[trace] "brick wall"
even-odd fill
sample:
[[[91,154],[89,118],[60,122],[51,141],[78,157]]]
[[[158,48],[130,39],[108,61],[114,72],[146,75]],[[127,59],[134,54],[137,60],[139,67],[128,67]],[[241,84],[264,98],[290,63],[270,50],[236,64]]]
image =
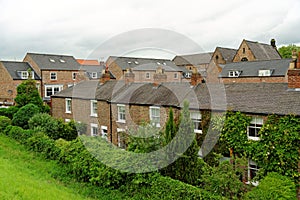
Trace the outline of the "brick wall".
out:
[[[23,58],[23,62],[28,62],[31,66],[36,72],[40,77],[41,75],[41,71],[39,67],[29,55],[26,55],[24,59]]]
[[[291,88],[300,88],[300,69],[292,69],[288,70],[288,87]]]
[[[124,79],[123,78],[124,73],[122,69],[122,68],[115,63],[116,62],[110,61],[108,65],[109,71],[115,76],[116,80]]]
[[[222,79],[223,83],[258,83],[262,82],[271,83],[286,83],[288,82],[287,77],[239,77],[237,78],[232,77],[228,78],[220,78],[220,82]]]
[[[137,71],[133,69],[134,70],[132,70],[135,75],[135,82],[154,82],[154,79],[155,71]],[[166,80],[162,82],[181,82],[182,80],[182,72],[164,72],[164,73],[166,76]],[[146,79],[146,73],[148,73],[150,74],[150,78],[148,79]],[[177,78],[174,78],[174,74],[177,73]]]
[[[252,61],[256,60],[251,50],[248,46],[245,41],[243,41],[240,46],[233,60],[233,62],[240,62],[242,58],[246,58],[249,60],[247,61]],[[245,53],[244,51],[243,49],[245,49]]]

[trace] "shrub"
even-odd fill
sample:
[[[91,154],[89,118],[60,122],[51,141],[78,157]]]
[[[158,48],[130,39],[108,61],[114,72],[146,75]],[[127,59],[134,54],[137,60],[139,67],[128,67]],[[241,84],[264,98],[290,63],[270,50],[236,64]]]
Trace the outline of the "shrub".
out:
[[[8,125],[11,125],[11,121],[8,117],[2,116],[0,116],[0,132],[3,132]]]
[[[271,172],[263,179],[261,181],[258,186],[251,191],[249,192],[245,195],[245,199],[250,200],[260,200],[271,199],[276,200],[283,199],[296,200],[296,187],[293,181],[291,180],[287,177],[281,175],[275,172]]]
[[[32,104],[28,104],[19,109],[17,113],[15,113],[12,120],[12,124],[18,126],[22,127],[22,128],[26,129],[30,128],[28,126],[28,122],[31,117],[38,113],[39,113],[39,109],[36,105]]]
[[[0,108],[0,114],[1,116],[5,116],[11,119],[12,119],[14,114],[19,110],[19,108],[15,106],[11,106],[7,108]]]

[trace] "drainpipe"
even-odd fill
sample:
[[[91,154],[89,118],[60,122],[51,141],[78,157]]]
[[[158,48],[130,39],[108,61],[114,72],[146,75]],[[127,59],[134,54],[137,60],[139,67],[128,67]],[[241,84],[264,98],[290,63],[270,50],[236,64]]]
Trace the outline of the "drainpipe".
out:
[[[107,101],[108,105],[109,103],[109,109],[110,107],[109,112],[110,118],[109,116],[110,120],[109,118],[110,133],[110,141],[113,145],[112,134],[112,107],[111,102]]]

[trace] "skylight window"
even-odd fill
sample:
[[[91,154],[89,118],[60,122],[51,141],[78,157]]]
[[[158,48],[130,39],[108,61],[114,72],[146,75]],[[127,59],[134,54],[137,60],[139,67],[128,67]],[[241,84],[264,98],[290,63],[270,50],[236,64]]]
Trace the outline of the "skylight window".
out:
[[[271,76],[272,72],[272,70],[259,70],[258,72],[258,76]]]
[[[137,61],[135,61],[135,64],[138,65],[140,63]]]
[[[56,61],[54,59],[50,58],[49,57],[49,61],[54,63]]]
[[[161,63],[159,62],[156,63],[159,65],[161,65]]]
[[[129,61],[128,60],[128,64],[131,64],[133,62]]]
[[[62,59],[58,60],[62,63],[65,63],[65,60]]]

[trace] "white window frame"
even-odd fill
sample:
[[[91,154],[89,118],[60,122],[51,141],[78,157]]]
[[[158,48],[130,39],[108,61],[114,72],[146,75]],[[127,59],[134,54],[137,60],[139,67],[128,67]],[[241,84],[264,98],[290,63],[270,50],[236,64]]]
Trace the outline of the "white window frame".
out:
[[[28,71],[21,71],[21,79],[28,79],[29,75]]]
[[[247,173],[248,177],[248,181],[245,183],[250,184],[251,184],[255,186],[256,186],[260,183],[257,181],[252,181],[252,180],[256,175],[259,170],[259,167],[256,162],[251,159],[249,159],[248,162],[248,169]],[[252,174],[255,173],[255,174],[253,177]]]
[[[94,79],[98,78],[97,77],[97,72],[92,72],[91,74],[91,78]]]
[[[258,134],[260,130],[263,125],[263,118],[261,117],[255,116],[254,118],[253,116],[249,126],[247,128],[247,133],[248,139],[257,141],[261,139],[258,136]],[[255,133],[255,136],[250,136],[250,129],[254,129]]]
[[[98,130],[98,124],[92,123],[90,124],[91,130],[91,136],[95,136],[93,137],[98,136],[99,131]],[[96,130],[96,135],[94,132],[95,128]]]
[[[153,126],[158,127],[160,127],[160,107],[154,106],[150,106],[149,108],[150,122]],[[158,111],[158,116],[157,114],[156,116],[157,113],[154,112]]]
[[[66,124],[67,123],[71,121],[70,119],[65,119]]]
[[[117,104],[117,118],[118,116],[117,122],[125,123],[126,121],[126,114],[125,105],[123,104]]]
[[[90,108],[91,113],[90,116],[95,117],[99,116],[97,114],[97,109],[98,111],[97,106],[97,100],[91,100],[90,102],[90,106],[91,110]]]
[[[52,95],[56,94],[56,93],[61,91],[63,89],[63,85],[45,85],[45,95],[43,96],[48,97],[50,97]],[[51,95],[47,95],[47,89],[50,88],[51,88],[52,92],[51,90],[52,94]],[[58,88],[58,91],[55,92],[55,88]]]
[[[150,79],[150,72],[146,72],[145,77],[147,78],[145,79]]]
[[[72,72],[72,80],[76,80],[77,77],[79,73],[77,72]]]
[[[32,79],[35,79],[35,72],[33,70],[31,73]]]
[[[57,80],[57,72],[50,72],[50,80]]]
[[[65,98],[65,112],[67,113],[71,113],[72,111],[72,99],[70,98]]]
[[[263,76],[264,77],[271,76],[272,72],[271,70],[258,70],[258,76]]]
[[[240,77],[238,76],[242,73],[239,71],[235,70],[231,70],[228,72],[228,76],[231,77]]]
[[[101,128],[101,137],[105,139],[107,142],[108,140],[108,130],[107,126],[103,126],[99,127]]]
[[[190,117],[193,123],[194,127],[194,132],[197,133],[202,133],[202,116],[200,111],[191,111],[190,113]],[[198,123],[200,127],[200,129],[198,128],[196,128],[196,123]]]

